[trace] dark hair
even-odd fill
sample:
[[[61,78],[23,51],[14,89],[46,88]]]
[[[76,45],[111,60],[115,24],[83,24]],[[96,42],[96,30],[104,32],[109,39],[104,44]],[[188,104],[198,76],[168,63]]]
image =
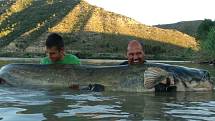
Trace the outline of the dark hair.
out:
[[[53,33],[49,35],[47,39],[45,44],[47,48],[57,47],[55,48],[59,49],[64,48],[64,43],[62,37],[56,33]]]

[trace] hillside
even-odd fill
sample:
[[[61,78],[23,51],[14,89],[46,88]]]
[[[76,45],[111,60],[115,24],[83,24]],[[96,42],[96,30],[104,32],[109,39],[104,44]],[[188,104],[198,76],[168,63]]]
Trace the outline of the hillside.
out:
[[[3,14],[5,11],[6,13],[6,11],[13,3],[13,1],[9,0],[5,1],[7,0],[3,1],[0,1],[1,5],[0,3],[0,14]]]
[[[158,25],[154,26],[157,27],[165,29],[174,29],[187,34],[194,37],[196,36],[197,30],[199,26],[203,20],[196,20],[194,21],[184,21],[171,24],[166,24]]]
[[[50,32],[56,32],[63,36],[66,46],[67,51],[71,53],[77,54],[81,57],[86,58],[109,56],[112,56],[113,58],[124,57],[126,50],[127,42],[132,39],[136,39],[143,42],[147,55],[164,56],[184,56],[188,53],[198,49],[195,38],[181,32],[174,30],[163,29],[142,24],[130,18],[114,13],[106,11],[103,9],[89,4],[81,0],[64,0],[60,1],[54,0],[48,0],[48,2],[43,0],[25,0],[24,2],[20,0],[12,1],[12,5],[5,5],[8,3],[0,1],[0,6],[8,6],[8,8],[0,11],[4,11],[0,17],[0,56],[44,56],[44,43],[47,36]]]

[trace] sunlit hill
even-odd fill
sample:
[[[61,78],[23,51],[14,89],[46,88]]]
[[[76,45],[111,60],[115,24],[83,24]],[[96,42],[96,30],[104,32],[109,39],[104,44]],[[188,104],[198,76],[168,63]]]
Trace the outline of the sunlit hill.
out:
[[[50,32],[56,32],[64,37],[67,52],[75,54],[82,58],[123,58],[125,55],[127,42],[132,39],[136,39],[143,42],[146,53],[148,57],[177,56],[184,56],[188,53],[190,53],[198,49],[198,45],[195,38],[176,30],[167,29],[163,29],[142,24],[128,17],[104,10],[104,9],[91,5],[84,1],[80,0],[22,0],[10,1],[6,0],[4,1],[0,1],[0,14],[1,12],[0,21],[0,56],[17,56],[26,57],[44,56],[44,43],[47,36]]]

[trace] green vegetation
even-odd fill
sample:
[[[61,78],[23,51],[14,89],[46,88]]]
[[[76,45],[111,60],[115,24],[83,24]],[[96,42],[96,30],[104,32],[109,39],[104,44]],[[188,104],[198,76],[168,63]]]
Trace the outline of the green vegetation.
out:
[[[208,57],[212,57],[215,58],[215,27],[214,27],[211,29],[210,30],[205,41],[204,40],[202,46],[203,44],[203,49],[207,51],[208,51],[208,52],[210,56]]]
[[[213,21],[210,19],[206,19],[204,20],[190,21],[182,22],[171,24],[161,25],[157,25],[157,27],[168,29],[174,29],[188,34],[194,36],[192,37],[196,37],[198,41],[200,49],[197,54],[193,53],[192,54],[192,49],[190,48],[187,49],[187,52],[185,50],[185,53],[191,54],[189,55],[191,56],[195,55],[196,57],[197,58],[203,61],[206,60],[214,60],[215,56],[215,45],[215,35],[214,31],[215,25],[215,21]],[[181,56],[186,58],[187,56],[187,54],[183,55],[182,53]]]
[[[148,58],[153,58],[164,59],[169,58],[174,59],[183,58],[189,58],[198,51],[198,45],[195,38],[176,30],[161,29],[156,27],[148,26],[140,23],[130,18],[121,15],[106,11],[103,9],[89,4],[82,0],[65,0],[61,1],[55,0],[16,0],[9,3],[0,0],[0,4],[5,7],[1,9],[0,24],[0,56],[32,57],[44,56],[44,43],[47,36],[50,32],[56,32],[63,36],[66,44],[66,48],[67,52],[79,55],[82,58],[125,58],[127,43],[129,40],[134,39],[140,40],[143,44]]]
[[[211,60],[215,59],[215,21],[213,21],[209,19],[205,19],[200,25],[197,32],[197,37],[199,41],[201,49],[201,56],[202,58]]]
[[[205,19],[199,26],[197,32],[197,39],[202,41],[206,39],[208,35],[208,34],[212,27],[213,28],[215,26],[215,22],[213,22],[213,21],[209,19]]]
[[[187,34],[191,36],[195,37],[197,33],[197,30],[199,26],[202,22],[202,20],[197,20],[193,21],[185,21],[169,24],[157,25],[155,26],[160,28],[167,29],[173,29]]]
[[[8,64],[8,62],[4,61],[0,61],[0,68],[4,65]]]

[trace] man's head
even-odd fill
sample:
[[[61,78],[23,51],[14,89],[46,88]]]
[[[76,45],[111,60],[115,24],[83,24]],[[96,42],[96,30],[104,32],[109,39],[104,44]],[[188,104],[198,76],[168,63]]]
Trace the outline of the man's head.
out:
[[[53,33],[49,35],[47,39],[45,45],[46,43],[46,51],[51,61],[54,62],[58,61],[64,58],[64,44],[63,40],[61,36],[55,33]]]
[[[144,58],[144,53],[142,45],[136,40],[133,40],[128,43],[127,53],[128,63],[131,64],[140,64],[144,63],[145,59]]]

